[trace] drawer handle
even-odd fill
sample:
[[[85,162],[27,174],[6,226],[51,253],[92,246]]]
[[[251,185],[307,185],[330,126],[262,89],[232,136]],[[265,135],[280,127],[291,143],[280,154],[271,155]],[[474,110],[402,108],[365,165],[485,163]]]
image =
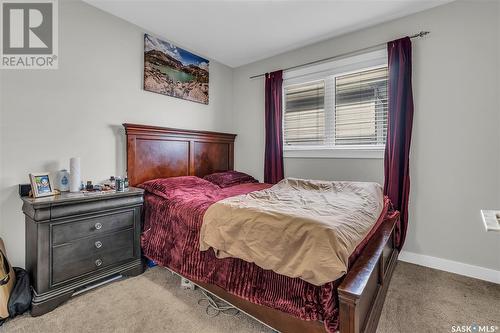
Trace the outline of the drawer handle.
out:
[[[98,267],[102,265],[102,260],[101,259],[98,259],[95,261],[95,265]]]
[[[99,249],[100,248],[102,247],[102,242],[100,241],[96,241],[95,243],[95,247]]]
[[[95,229],[98,230],[102,228],[102,224],[99,222],[98,221],[95,225]]]

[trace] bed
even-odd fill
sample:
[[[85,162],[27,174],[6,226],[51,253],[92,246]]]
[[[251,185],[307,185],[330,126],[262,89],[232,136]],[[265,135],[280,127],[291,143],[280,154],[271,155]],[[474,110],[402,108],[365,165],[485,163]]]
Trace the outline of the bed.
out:
[[[179,196],[178,213],[165,213],[165,200],[153,193],[145,194],[145,222],[159,220],[150,216],[162,212],[162,217],[171,220],[152,232],[155,236],[144,234],[143,251],[145,255],[226,301],[269,326],[281,332],[332,332],[338,329],[342,332],[375,332],[385,296],[397,259],[397,232],[398,216],[397,212],[386,213],[363,243],[359,245],[349,259],[349,269],[345,277],[317,287],[300,279],[287,277],[259,267],[254,264],[235,258],[216,259],[213,251],[195,251],[193,244],[198,236],[203,210],[221,198],[263,189],[266,184],[243,184],[227,189],[219,198],[217,193],[211,201],[202,195],[197,207],[202,210],[199,215],[184,220],[193,222],[181,222],[182,208],[187,203],[181,201],[184,194]],[[235,135],[214,132],[183,130],[131,124],[124,124],[127,138],[127,169],[130,185],[135,186],[154,179],[184,176],[205,176],[215,172],[233,169]],[[191,187],[196,193],[196,178],[192,177],[193,183]],[[152,225],[145,225],[144,230],[150,230]],[[183,243],[179,239],[190,240]]]

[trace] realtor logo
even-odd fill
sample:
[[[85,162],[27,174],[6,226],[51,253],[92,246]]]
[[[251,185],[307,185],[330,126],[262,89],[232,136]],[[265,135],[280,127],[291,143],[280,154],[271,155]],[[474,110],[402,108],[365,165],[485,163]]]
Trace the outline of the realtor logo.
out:
[[[1,29],[1,69],[57,69],[58,64],[57,53],[58,49],[57,0],[27,0],[30,2],[15,0],[0,0],[0,16],[2,20]]]

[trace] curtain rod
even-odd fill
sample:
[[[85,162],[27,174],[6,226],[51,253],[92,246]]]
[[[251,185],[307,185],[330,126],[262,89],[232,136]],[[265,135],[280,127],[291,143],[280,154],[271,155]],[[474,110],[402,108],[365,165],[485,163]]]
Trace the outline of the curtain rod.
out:
[[[352,51],[334,56],[317,60],[302,64],[293,66],[283,69],[283,71],[294,69],[315,64],[320,63],[325,61],[343,57],[364,51],[365,51],[379,47],[388,44],[386,43],[382,43],[375,45],[354,51]],[[430,33],[429,31],[421,31],[409,37],[412,38],[410,39],[424,37]],[[263,73],[263,74],[255,75],[250,77],[250,79],[258,78],[263,77],[267,74]]]

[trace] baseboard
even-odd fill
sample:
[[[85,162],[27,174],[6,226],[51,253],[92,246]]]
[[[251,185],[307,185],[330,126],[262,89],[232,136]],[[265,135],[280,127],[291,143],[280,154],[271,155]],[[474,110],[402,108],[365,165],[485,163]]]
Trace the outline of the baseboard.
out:
[[[399,260],[431,268],[449,272],[486,281],[500,284],[500,271],[472,265],[450,260],[430,256],[409,252],[403,250],[399,255]]]

